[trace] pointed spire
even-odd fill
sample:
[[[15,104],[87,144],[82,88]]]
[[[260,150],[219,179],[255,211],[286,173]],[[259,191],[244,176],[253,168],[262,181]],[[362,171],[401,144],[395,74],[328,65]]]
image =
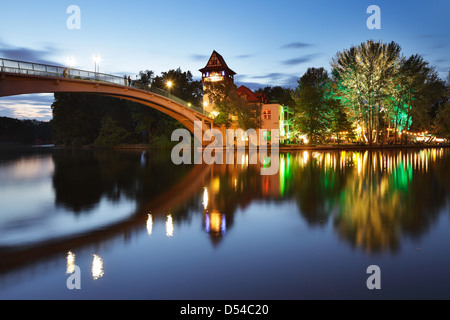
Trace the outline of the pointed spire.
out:
[[[236,73],[228,67],[224,59],[219,53],[214,50],[207,64],[204,68],[200,69],[199,71],[203,73],[207,72],[216,71],[224,71],[229,75],[234,76]]]

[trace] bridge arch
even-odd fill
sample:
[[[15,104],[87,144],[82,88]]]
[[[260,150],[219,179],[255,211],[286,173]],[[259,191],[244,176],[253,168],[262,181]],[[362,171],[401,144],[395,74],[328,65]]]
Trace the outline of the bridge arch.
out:
[[[162,95],[153,92],[114,83],[99,81],[86,80],[54,76],[40,75],[25,73],[5,72],[0,70],[0,97],[28,94],[49,93],[82,93],[104,95],[136,102],[162,112],[175,119],[185,126],[190,131],[195,135],[201,130],[194,130],[196,122],[202,122],[201,129],[202,137],[197,137],[203,144],[207,144],[211,137],[203,137],[207,130],[212,128],[214,120],[205,114],[188,107],[179,102]]]

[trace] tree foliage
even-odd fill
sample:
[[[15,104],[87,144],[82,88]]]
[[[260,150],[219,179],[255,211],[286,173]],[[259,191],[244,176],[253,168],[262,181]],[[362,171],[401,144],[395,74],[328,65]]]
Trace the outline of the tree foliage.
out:
[[[353,46],[348,50],[344,50],[342,53],[338,52],[336,56],[332,61],[333,73],[339,83],[339,92],[342,99],[348,107],[352,118],[362,129],[362,134],[370,144],[376,139],[377,135],[374,135],[378,128],[382,102],[389,94],[392,90],[393,82],[393,78],[396,70],[401,48],[397,43],[393,42],[387,44],[370,40],[358,46]]]
[[[332,83],[327,71],[322,67],[320,68],[309,68],[302,77],[298,80],[298,86],[294,92],[293,99],[295,103],[294,120],[294,125],[298,131],[306,134],[313,143],[322,142],[326,136],[332,133],[337,134],[339,139],[339,133],[343,131],[351,131],[351,125],[347,118],[347,114],[340,101],[335,96],[333,89]]]
[[[392,131],[395,142],[399,134],[408,130],[422,130],[429,128],[441,106],[445,104],[445,86],[432,66],[419,55],[415,54],[408,57],[401,55],[401,47],[395,42],[386,43],[370,40],[362,44],[340,52],[332,59],[333,75],[339,97],[348,110],[350,118],[359,129],[360,136],[370,144],[377,141],[385,131],[385,136],[389,139]]]
[[[237,125],[244,130],[259,128],[261,124],[261,114],[260,105],[255,103],[250,103],[238,94],[236,85],[230,81],[220,81],[218,82],[210,82],[206,87],[205,93],[212,99],[214,106],[218,113],[218,114],[215,118],[215,123],[227,126],[228,127],[234,121],[236,121]]]
[[[58,144],[77,146],[87,145],[108,146],[119,143],[152,143],[152,139],[161,136],[169,136],[173,130],[182,126],[178,121],[159,111],[137,103],[121,99],[97,95],[66,93],[56,93],[52,106],[55,135]],[[154,72],[150,70],[140,71],[139,79],[133,82],[134,86],[140,89],[147,89],[151,86],[158,86],[162,89],[166,89],[165,85],[169,78],[173,85],[170,93],[186,101],[199,104],[202,98],[201,82],[193,80],[190,72],[183,72],[179,69],[166,72],[156,77]]]

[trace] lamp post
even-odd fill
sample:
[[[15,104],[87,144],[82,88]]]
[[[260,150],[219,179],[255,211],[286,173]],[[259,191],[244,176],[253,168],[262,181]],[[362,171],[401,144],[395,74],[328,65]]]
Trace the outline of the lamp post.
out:
[[[171,81],[167,81],[166,86],[167,84],[168,90],[169,98],[170,96],[170,90],[173,84]]]
[[[70,72],[71,68],[75,65],[75,61],[73,57],[69,57],[67,60],[68,70],[68,74],[70,79]]]
[[[97,54],[93,57],[95,69],[95,73],[99,72],[99,64],[101,60],[101,57]],[[98,67],[98,72],[97,70]]]

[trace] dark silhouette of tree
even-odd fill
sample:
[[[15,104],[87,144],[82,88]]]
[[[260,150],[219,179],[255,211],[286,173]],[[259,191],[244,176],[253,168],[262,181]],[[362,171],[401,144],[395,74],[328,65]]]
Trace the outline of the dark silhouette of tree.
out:
[[[309,68],[298,82],[298,86],[295,90],[293,96],[295,102],[294,121],[294,125],[301,133],[306,133],[311,142],[316,143],[322,141],[330,124],[331,107],[334,103],[329,93],[330,79],[327,72],[324,68]]]

